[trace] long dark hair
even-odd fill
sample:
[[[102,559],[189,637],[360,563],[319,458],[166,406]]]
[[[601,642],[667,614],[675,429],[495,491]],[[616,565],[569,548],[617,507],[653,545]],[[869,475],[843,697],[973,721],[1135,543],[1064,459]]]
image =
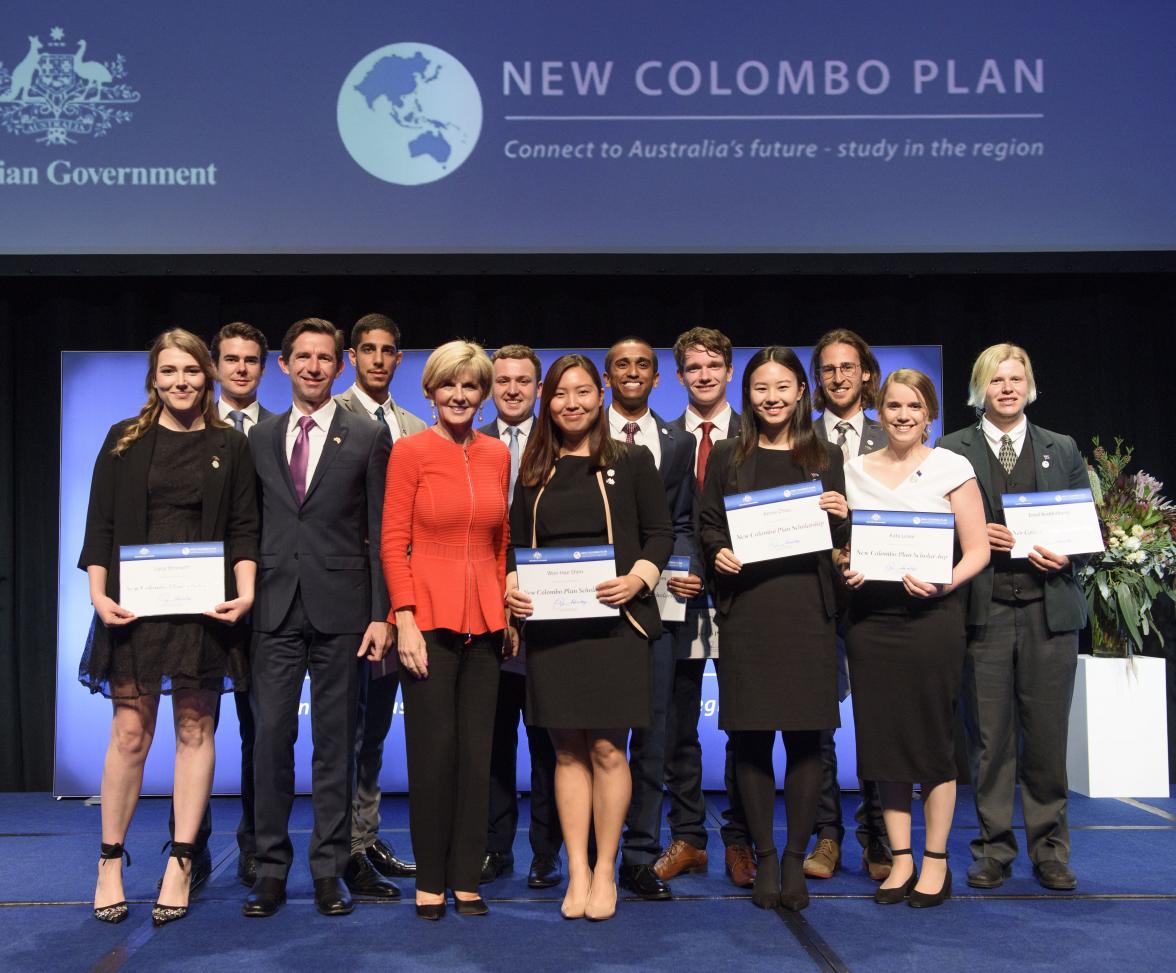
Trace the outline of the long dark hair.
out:
[[[742,464],[752,455],[758,444],[759,422],[750,400],[751,377],[759,367],[769,362],[779,364],[791,372],[798,385],[803,389],[788,424],[788,430],[794,461],[809,474],[822,472],[828,467],[828,455],[823,444],[815,435],[812,424],[812,401],[803,366],[792,349],[784,346],[768,346],[755,353],[745,367],[742,382],[742,411],[740,421],[740,440],[735,462]]]
[[[562,440],[562,434],[550,415],[550,403],[564,374],[572,368],[581,368],[588,373],[597,389],[602,389],[601,377],[593,362],[581,354],[567,354],[557,359],[548,370],[543,380],[538,414],[520,464],[519,478],[524,485],[531,486],[542,483],[557,461]],[[613,439],[609,432],[605,407],[602,401],[596,421],[589,431],[590,460],[594,467],[601,468],[612,464],[622,453],[623,447]]]

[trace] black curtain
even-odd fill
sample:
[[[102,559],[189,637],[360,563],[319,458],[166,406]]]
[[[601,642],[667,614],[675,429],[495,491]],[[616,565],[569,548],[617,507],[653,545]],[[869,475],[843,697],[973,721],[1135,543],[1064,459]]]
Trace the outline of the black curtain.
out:
[[[1092,435],[1122,435],[1136,447],[1137,464],[1176,487],[1169,411],[1174,390],[1168,349],[1176,320],[1176,273],[1074,274],[886,275],[882,276],[644,275],[313,276],[5,278],[0,291],[0,651],[0,789],[48,790],[52,779],[55,663],[59,393],[59,355],[62,350],[141,349],[164,327],[180,325],[207,336],[228,320],[243,319],[261,327],[274,347],[291,321],[313,313],[346,327],[369,310],[388,312],[403,326],[405,347],[430,347],[458,335],[492,345],[519,340],[537,347],[605,345],[620,334],[643,333],[654,345],[669,345],[683,329],[698,324],[721,328],[739,345],[810,344],[829,327],[849,326],[876,344],[941,344],[945,350],[944,427],[949,431],[972,420],[964,401],[972,361],[979,350],[996,341],[1015,340],[1033,356],[1040,397],[1029,413],[1042,426],[1072,434],[1086,450]],[[663,381],[673,381],[673,362],[663,362]]]

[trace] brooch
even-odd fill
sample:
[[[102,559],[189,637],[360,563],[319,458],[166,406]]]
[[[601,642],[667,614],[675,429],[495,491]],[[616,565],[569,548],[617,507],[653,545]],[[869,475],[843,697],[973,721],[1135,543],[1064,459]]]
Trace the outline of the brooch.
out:
[[[341,444],[342,440],[342,438],[338,436],[334,436],[332,441],[336,444]]]
[[[212,458],[211,465],[213,469],[219,469],[220,466],[219,457],[215,455]]]
[[[1041,465],[1042,465],[1042,468],[1048,469],[1050,465],[1050,459],[1049,454],[1044,454]]]

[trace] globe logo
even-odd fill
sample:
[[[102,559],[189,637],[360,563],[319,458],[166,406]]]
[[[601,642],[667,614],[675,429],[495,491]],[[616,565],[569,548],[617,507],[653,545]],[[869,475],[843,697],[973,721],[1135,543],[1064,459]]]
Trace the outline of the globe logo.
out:
[[[473,151],[479,137],[483,115],[480,95],[475,81],[465,67],[450,54],[432,45],[405,42],[387,45],[370,53],[356,64],[343,83],[337,103],[337,122],[342,141],[355,162],[370,174],[386,182],[406,186],[426,184],[440,179],[458,169]]]

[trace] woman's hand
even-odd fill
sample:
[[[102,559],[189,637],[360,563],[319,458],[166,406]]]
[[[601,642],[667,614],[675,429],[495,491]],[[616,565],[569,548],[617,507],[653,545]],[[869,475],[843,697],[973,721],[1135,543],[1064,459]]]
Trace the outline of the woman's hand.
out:
[[[846,498],[840,493],[836,491],[825,491],[818,497],[818,504],[821,509],[834,516],[843,519],[848,517],[849,510]]]
[[[505,597],[505,605],[514,617],[522,619],[530,617],[534,612],[532,598],[519,588],[512,588],[507,590]]]
[[[118,627],[128,624],[137,619],[134,614],[120,605],[105,594],[93,599],[95,610],[100,620],[108,627]]]
[[[947,592],[949,586],[940,584],[921,581],[910,574],[905,574],[902,580],[905,589],[912,597],[928,599],[941,596]]]
[[[396,645],[399,658],[402,666],[417,679],[424,679],[428,677],[428,659],[425,641],[415,621],[414,613],[410,610],[400,610],[395,613],[397,634]]]
[[[736,557],[731,549],[722,547],[716,555],[714,561],[714,566],[716,570],[723,574],[730,575],[736,575],[742,570],[742,562]]]
[[[251,609],[253,602],[253,597],[240,596],[229,601],[219,604],[211,611],[202,613],[206,616],[215,619],[228,625],[235,624],[248,614]]]
[[[601,603],[614,607],[619,607],[629,602],[645,589],[645,582],[634,574],[629,574],[599,583],[595,589],[597,598]]]
[[[694,574],[688,574],[684,576],[671,576],[667,582],[667,587],[670,592],[677,597],[688,600],[695,597],[703,591],[703,580]]]
[[[1001,552],[1008,552],[1012,550],[1015,544],[1015,538],[1011,531],[1004,525],[990,522],[985,525],[989,544],[992,551]]]

